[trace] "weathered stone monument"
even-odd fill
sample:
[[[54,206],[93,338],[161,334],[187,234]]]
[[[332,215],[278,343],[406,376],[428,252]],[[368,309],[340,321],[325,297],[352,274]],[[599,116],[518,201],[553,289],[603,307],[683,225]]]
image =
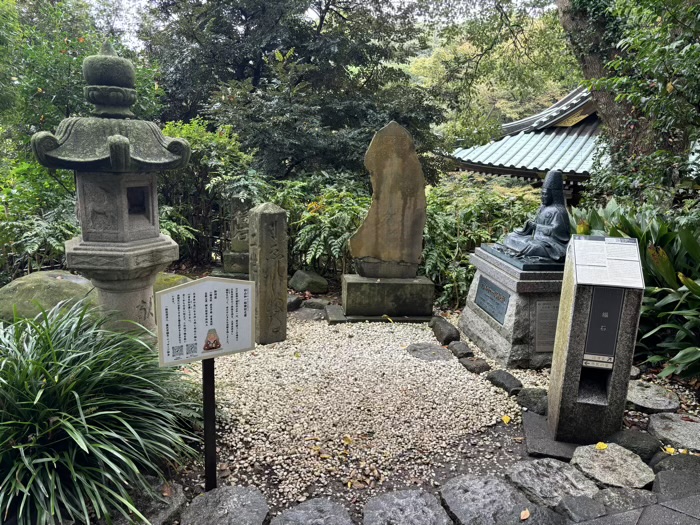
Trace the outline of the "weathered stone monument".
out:
[[[158,171],[184,167],[189,160],[190,148],[186,140],[165,138],[156,124],[135,119],[130,109],[136,99],[134,67],[130,61],[117,56],[109,43],[105,43],[100,54],[86,58],[83,63],[83,73],[86,81],[85,96],[95,107],[92,118],[73,117],[61,121],[55,136],[45,131],[35,134],[31,142],[35,154],[41,164],[50,168],[74,170],[76,177],[78,213],[83,235],[66,242],[67,266],[87,276],[98,290],[98,301],[105,309],[117,312],[121,319],[137,321],[151,330],[155,327],[153,299],[153,286],[157,273],[178,257],[178,245],[167,236],[160,234],[158,216],[156,177]]]
[[[591,443],[603,440],[620,429],[624,412],[644,290],[644,284],[637,239],[574,236],[568,250],[558,318],[558,323],[548,396],[548,418],[549,428],[555,440],[574,443]]]
[[[249,276],[249,214],[252,207],[252,202],[248,199],[244,198],[234,197],[231,204],[231,218],[229,226],[230,234],[230,238],[228,250],[223,253],[222,262],[223,267],[220,275],[226,277],[247,280]]]
[[[255,281],[255,308],[256,312],[255,333],[255,341],[259,344],[268,344],[285,340],[286,336],[287,308],[287,220],[285,210],[272,203],[264,203],[252,209],[249,216],[249,228],[250,280]]]
[[[542,205],[535,219],[526,223],[525,227],[508,235],[502,244],[486,244],[476,249],[470,260],[477,270],[469,292],[467,302],[459,321],[459,328],[488,355],[504,367],[542,368],[551,364],[566,249],[570,236],[570,227],[563,189],[562,172],[552,171],[547,174],[542,190]]]
[[[423,234],[426,217],[425,180],[412,138],[405,129],[394,121],[375,133],[365,157],[365,165],[370,172],[373,191],[372,202],[364,222],[351,238],[349,242],[357,273],[342,275],[342,292],[343,312],[336,309],[326,310],[330,321],[344,317],[348,320],[387,316],[394,318],[431,316],[434,286],[426,276],[416,276],[421,257]]]

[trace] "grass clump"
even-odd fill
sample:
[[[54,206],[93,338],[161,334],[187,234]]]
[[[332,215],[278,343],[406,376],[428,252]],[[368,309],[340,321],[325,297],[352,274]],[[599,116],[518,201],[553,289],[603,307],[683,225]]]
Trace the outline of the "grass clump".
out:
[[[106,319],[82,303],[69,307],[60,305],[32,319],[22,319],[8,325],[0,324],[0,523],[16,516],[19,525],[52,525],[71,520],[83,524],[103,518],[108,524],[118,513],[145,520],[134,507],[129,492],[153,493],[146,476],[163,477],[164,469],[175,465],[195,451],[188,445],[189,435],[182,428],[182,413],[196,413],[191,403],[182,399],[183,381],[178,369],[159,368],[157,356],[146,342],[133,335],[113,332],[105,328]]]

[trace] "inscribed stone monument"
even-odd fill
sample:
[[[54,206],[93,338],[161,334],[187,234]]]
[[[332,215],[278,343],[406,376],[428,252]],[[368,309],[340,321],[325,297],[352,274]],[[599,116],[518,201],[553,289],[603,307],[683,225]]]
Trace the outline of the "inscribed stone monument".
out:
[[[373,191],[372,201],[367,217],[349,241],[350,249],[359,275],[364,277],[411,278],[416,276],[422,252],[422,240],[426,217],[425,182],[421,166],[411,136],[402,126],[393,121],[374,135],[365,157],[365,166],[370,172]]]
[[[548,396],[548,424],[554,438],[559,441],[584,444],[602,441],[620,429],[624,412],[644,289],[644,283],[636,239],[628,239],[574,236],[567,253]]]
[[[562,175],[557,170],[547,173],[542,190],[542,205],[536,217],[519,230],[508,235],[502,244],[485,244],[475,250],[469,261],[478,269],[469,291],[467,302],[459,322],[460,329],[490,357],[505,367],[541,368],[550,365],[553,350],[565,252],[570,236],[569,218],[565,206]]]
[[[370,172],[373,191],[372,202],[366,219],[349,241],[350,249],[358,274],[345,274],[342,278],[343,312],[327,309],[328,320],[332,322],[334,317],[343,317],[347,320],[372,318],[386,316],[423,317],[431,315],[434,290],[434,284],[424,276],[416,276],[422,250],[423,231],[426,219],[425,182],[421,166],[410,134],[396,122],[391,122],[374,135],[365,157],[365,165]]]
[[[257,344],[268,344],[285,340],[286,336],[287,306],[287,220],[285,210],[271,203],[265,203],[251,209],[249,219],[249,230],[250,280],[256,281],[255,294],[256,323],[255,328],[256,335],[255,340]]]
[[[75,117],[63,119],[54,135],[45,131],[35,134],[31,142],[34,153],[41,164],[50,168],[74,170],[76,177],[78,212],[82,234],[66,243],[67,267],[88,277],[98,291],[98,301],[106,310],[115,311],[121,319],[136,321],[150,329],[155,327],[153,284],[159,271],[178,258],[178,245],[159,231],[156,176],[159,171],[184,167],[189,160],[190,148],[186,140],[165,138],[156,124],[135,119],[130,109],[136,99],[134,67],[130,61],[117,56],[109,43],[105,43],[99,55],[85,58],[82,71],[88,85],[84,91],[87,100],[95,106],[92,117]]]

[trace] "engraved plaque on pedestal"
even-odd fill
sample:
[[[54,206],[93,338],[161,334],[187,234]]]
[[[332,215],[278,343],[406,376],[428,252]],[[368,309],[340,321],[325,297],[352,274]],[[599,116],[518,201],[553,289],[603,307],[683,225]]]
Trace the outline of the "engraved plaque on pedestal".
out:
[[[500,324],[503,325],[510,297],[509,293],[501,288],[485,277],[481,276],[479,280],[475,301],[476,304]]]

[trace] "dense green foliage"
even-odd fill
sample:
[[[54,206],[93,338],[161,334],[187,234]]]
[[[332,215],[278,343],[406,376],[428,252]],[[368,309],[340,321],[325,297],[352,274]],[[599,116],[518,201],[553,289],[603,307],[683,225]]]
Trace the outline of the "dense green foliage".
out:
[[[150,475],[163,476],[165,467],[176,465],[194,450],[186,443],[190,438],[181,428],[181,418],[195,416],[193,402],[183,400],[185,381],[176,369],[159,367],[157,354],[138,336],[112,332],[105,328],[105,319],[81,304],[70,307],[58,306],[34,319],[21,319],[10,325],[0,325],[0,511],[1,521],[16,514],[19,525],[45,525],[72,521],[88,523],[95,519],[132,513],[142,518],[132,503],[128,491],[153,492],[144,476]]]
[[[651,362],[662,362],[670,359],[662,375],[674,373],[689,375],[700,374],[700,228],[681,225],[661,214],[647,211],[638,213],[621,207],[613,199],[605,208],[597,210],[572,210],[572,225],[582,234],[606,235],[616,237],[630,237],[638,239],[646,287],[639,332],[638,351],[648,355]]]
[[[522,186],[507,179],[486,179],[471,175],[456,175],[429,189],[427,197],[427,221],[426,225],[423,269],[426,275],[437,285],[440,292],[438,304],[447,307],[458,307],[464,304],[474,272],[468,261],[469,254],[483,242],[495,242],[505,234],[522,225],[526,219],[534,214],[540,205],[538,193],[528,186]]]

